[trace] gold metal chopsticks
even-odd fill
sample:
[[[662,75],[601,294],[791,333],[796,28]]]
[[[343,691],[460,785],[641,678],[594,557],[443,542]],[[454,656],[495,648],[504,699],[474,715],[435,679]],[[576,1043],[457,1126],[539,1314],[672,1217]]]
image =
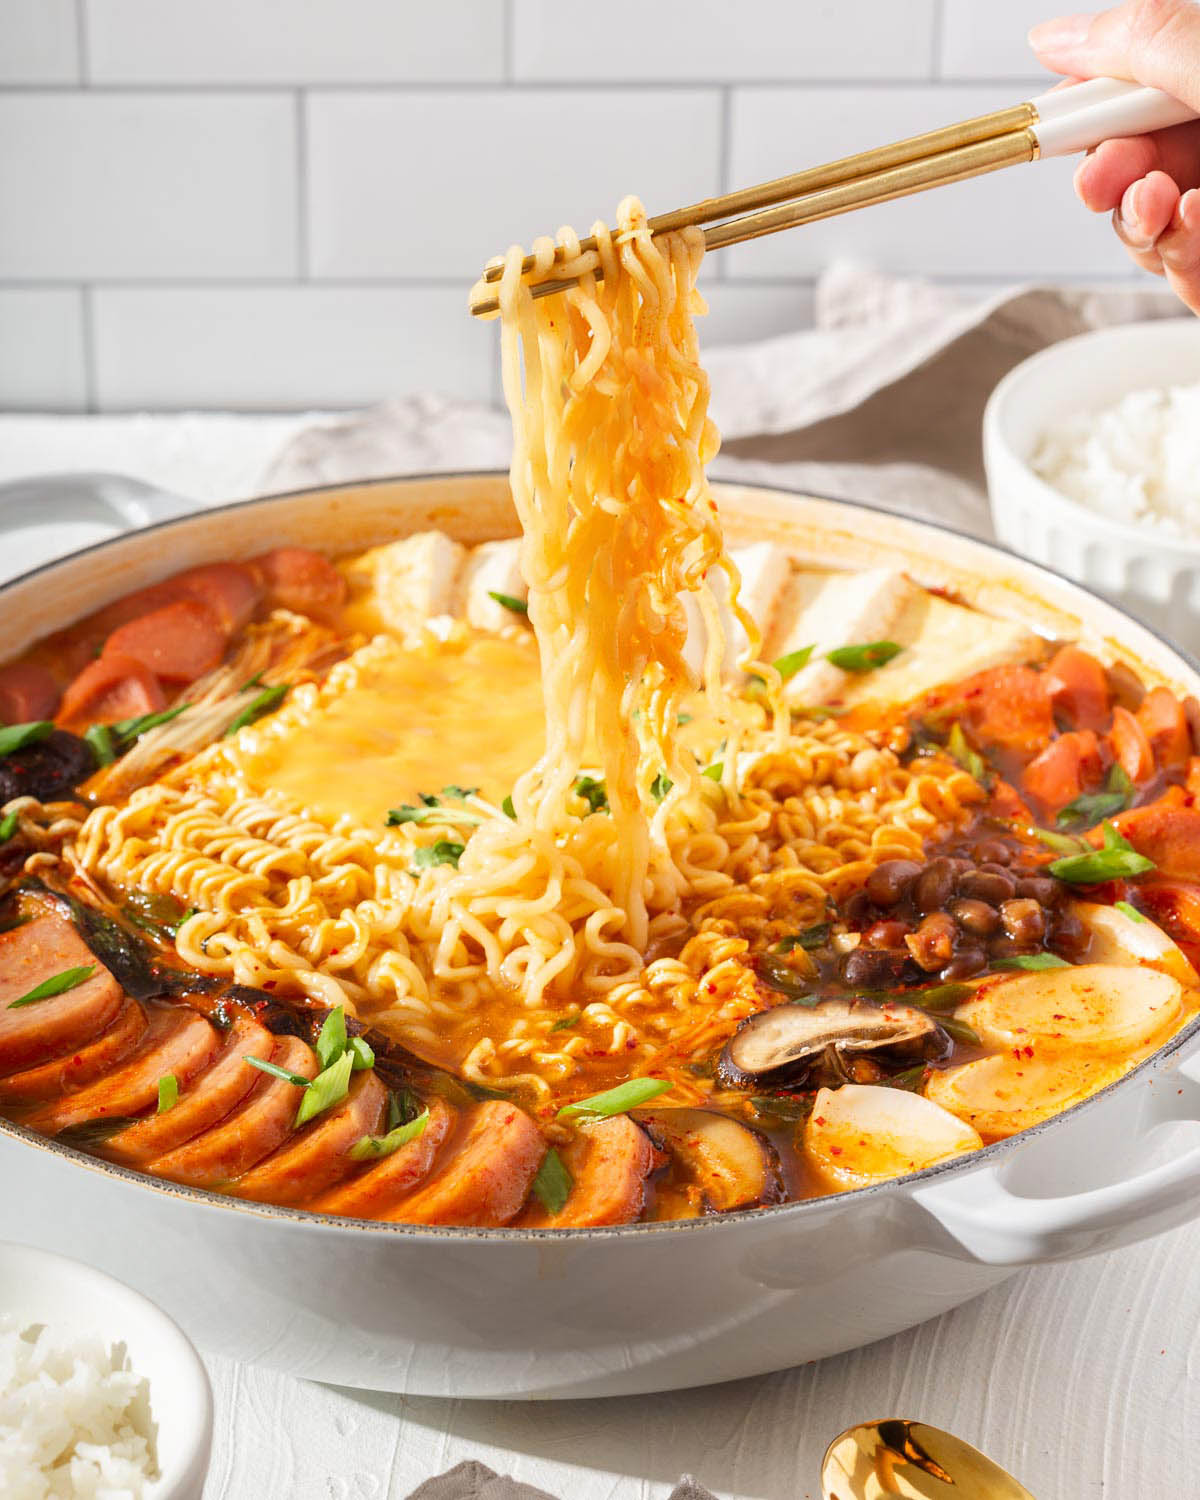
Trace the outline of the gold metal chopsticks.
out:
[[[1053,91],[1013,106],[650,218],[647,226],[656,234],[691,226],[703,226],[706,249],[716,249],[991,172],[1013,164],[1085,149],[1112,135],[1128,135],[1164,128],[1195,116],[1189,108],[1161,91],[1103,77]],[[555,294],[578,280],[568,273],[557,276],[552,273],[531,288],[535,298]],[[498,298],[476,290],[469,310],[482,318],[498,312]],[[503,259],[488,262],[481,285],[500,281]],[[581,252],[598,248],[591,236],[579,242]],[[534,258],[527,255],[521,268],[526,275],[534,269]],[[566,258],[561,248],[555,251],[555,266],[564,267]]]

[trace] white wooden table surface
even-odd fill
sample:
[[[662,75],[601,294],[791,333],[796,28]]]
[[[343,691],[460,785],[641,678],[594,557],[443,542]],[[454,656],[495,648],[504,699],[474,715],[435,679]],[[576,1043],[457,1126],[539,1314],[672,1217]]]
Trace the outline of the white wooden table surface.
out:
[[[1039,1500],[1187,1500],[1200,1494],[1200,1227],[1199,1223],[1144,1245],[1079,1263],[1028,1270],[977,1301],[893,1339],[824,1362],[740,1383],[657,1396],[559,1404],[451,1401],[377,1394],[319,1385],[209,1356],[217,1406],[216,1440],[205,1500],[402,1500],[424,1479],[470,1457],[571,1500],[660,1500],[686,1470],[726,1500],[804,1500],[817,1494],[818,1462],[829,1437],[856,1420],[895,1413],[949,1426],[1011,1468]],[[290,420],[144,418],[52,421],[3,418],[0,422],[0,478],[71,467],[121,469],[207,500],[248,491],[275,444],[295,429]],[[24,533],[0,542],[0,578],[93,537],[71,531]]]

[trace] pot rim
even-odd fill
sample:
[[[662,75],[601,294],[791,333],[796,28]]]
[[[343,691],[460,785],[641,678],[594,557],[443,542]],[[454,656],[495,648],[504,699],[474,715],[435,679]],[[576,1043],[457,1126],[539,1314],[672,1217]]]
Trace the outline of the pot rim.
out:
[[[323,1214],[308,1210],[256,1202],[155,1178],[42,1135],[0,1117],[0,1134],[131,1186],[199,1206],[328,1233],[355,1231],[419,1241],[550,1243],[609,1240],[636,1236],[731,1231],[739,1224],[772,1216],[782,1222],[894,1191],[968,1175],[996,1163],[1018,1146],[1094,1108],[1120,1088],[1156,1069],[1200,1034],[1199,1014],[1149,1057],[1092,1095],[1018,1133],[970,1153],[880,1183],[806,1199],[690,1219],[638,1222],[611,1226],[550,1229],[407,1224]],[[268,503],[344,490],[389,485],[489,478],[507,479],[507,471],[491,469],[425,472],[309,486],[205,507],[103,539],[43,563],[0,584],[0,606],[9,590],[69,562],[118,545],[130,538],[185,525],[199,518]],[[1092,589],[997,542],[982,539],[960,529],[865,502],[774,484],[734,480],[713,482],[815,500],[900,519],[915,526],[966,540],[1107,606],[1151,634],[1194,671],[1200,674],[1200,661],[1160,632]]]

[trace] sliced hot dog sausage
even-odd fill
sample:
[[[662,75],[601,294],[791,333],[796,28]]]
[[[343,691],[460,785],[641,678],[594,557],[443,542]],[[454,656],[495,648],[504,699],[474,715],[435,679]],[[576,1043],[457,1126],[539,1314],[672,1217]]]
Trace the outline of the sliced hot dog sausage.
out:
[[[309,1205],[315,1211],[361,1218],[382,1218],[392,1206],[426,1179],[455,1120],[454,1111],[442,1100],[435,1097],[427,1101],[429,1119],[422,1134],[408,1142],[352,1180],[335,1188]]]
[[[213,669],[222,659],[228,638],[216,611],[195,599],[185,598],[151,612],[120,627],[107,640],[103,654],[132,658],[159,677],[170,682],[192,682]]]
[[[58,705],[60,692],[53,675],[45,668],[29,663],[14,663],[0,668],[0,724],[21,724],[52,718]]]
[[[281,547],[252,559],[249,565],[263,582],[269,600],[274,605],[319,619],[326,619],[335,613],[345,599],[347,588],[345,579],[329,561],[319,553],[301,547]]]
[[[66,690],[58,713],[58,722],[66,728],[82,730],[95,723],[110,723],[159,711],[166,706],[166,698],[157,676],[139,660],[115,652],[106,654],[83,669]]]
[[[515,1106],[499,1100],[481,1103],[467,1118],[462,1135],[430,1181],[382,1216],[396,1222],[493,1226],[507,1224],[520,1211],[547,1145],[531,1118]]]

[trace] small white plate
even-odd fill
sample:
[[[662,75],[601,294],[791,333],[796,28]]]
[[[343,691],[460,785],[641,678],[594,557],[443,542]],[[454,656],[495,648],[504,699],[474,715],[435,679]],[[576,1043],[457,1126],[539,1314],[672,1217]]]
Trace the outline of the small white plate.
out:
[[[152,1302],[117,1280],[78,1261],[27,1246],[0,1241],[0,1313],[12,1315],[19,1327],[44,1323],[65,1342],[95,1335],[107,1345],[122,1343],[127,1348],[132,1369],[148,1380],[152,1420],[155,1425],[160,1478],[146,1487],[147,1500],[200,1500],[211,1453],[213,1414],[211,1387],[196,1350],[175,1323]]]

